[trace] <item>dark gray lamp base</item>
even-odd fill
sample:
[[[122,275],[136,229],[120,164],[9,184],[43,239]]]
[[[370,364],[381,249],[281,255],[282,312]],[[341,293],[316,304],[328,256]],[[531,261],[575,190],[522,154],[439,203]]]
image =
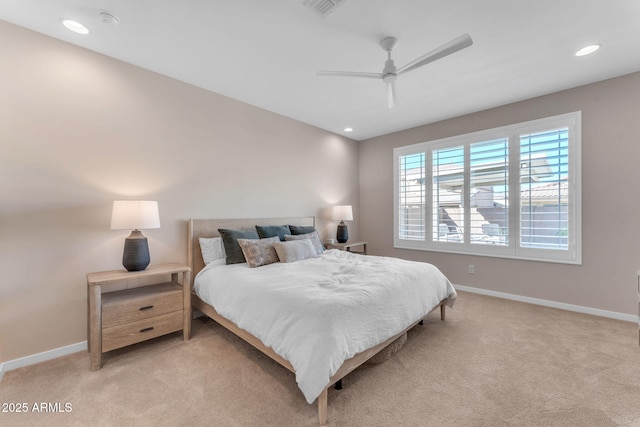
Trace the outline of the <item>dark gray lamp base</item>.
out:
[[[343,220],[337,225],[337,230],[336,239],[338,243],[345,243],[347,242],[349,237],[348,234],[348,230],[346,225]]]
[[[129,271],[141,271],[146,269],[150,262],[150,258],[147,239],[139,230],[135,230],[126,238],[123,255],[123,266]]]

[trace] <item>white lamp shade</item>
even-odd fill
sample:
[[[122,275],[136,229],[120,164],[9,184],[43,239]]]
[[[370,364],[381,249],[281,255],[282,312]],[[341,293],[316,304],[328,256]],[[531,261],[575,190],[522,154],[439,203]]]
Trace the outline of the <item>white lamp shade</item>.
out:
[[[337,221],[352,221],[353,217],[352,206],[350,205],[337,205],[332,208],[332,220]]]
[[[143,229],[160,228],[158,201],[113,201],[113,206],[111,222],[111,229]]]

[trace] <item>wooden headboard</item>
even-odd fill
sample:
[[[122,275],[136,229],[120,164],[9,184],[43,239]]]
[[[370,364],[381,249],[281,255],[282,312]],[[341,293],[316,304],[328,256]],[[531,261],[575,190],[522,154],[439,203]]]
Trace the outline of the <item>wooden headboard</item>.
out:
[[[204,268],[204,263],[202,256],[198,239],[201,237],[216,237],[220,236],[218,228],[237,229],[248,229],[255,230],[255,225],[265,226],[268,225],[284,225],[315,226],[315,217],[310,217],[269,218],[211,219],[190,219],[188,230],[188,263],[192,270],[191,279],[192,285],[194,279],[198,272]]]

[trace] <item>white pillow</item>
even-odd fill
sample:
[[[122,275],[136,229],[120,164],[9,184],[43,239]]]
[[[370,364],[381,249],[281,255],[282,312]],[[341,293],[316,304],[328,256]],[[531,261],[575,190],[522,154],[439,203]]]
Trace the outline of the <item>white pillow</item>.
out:
[[[281,242],[275,242],[273,246],[280,261],[284,263],[292,262],[310,258],[315,258],[318,256],[310,239],[302,239],[300,240],[296,240]]]
[[[319,235],[317,231],[313,231],[313,232],[305,234],[295,235],[285,235],[285,241],[302,240],[310,240],[315,250],[316,254],[320,255],[324,252],[324,248]]]
[[[207,265],[214,261],[221,259],[226,259],[226,255],[221,237],[205,238],[200,237],[199,242],[203,260],[206,266]]]

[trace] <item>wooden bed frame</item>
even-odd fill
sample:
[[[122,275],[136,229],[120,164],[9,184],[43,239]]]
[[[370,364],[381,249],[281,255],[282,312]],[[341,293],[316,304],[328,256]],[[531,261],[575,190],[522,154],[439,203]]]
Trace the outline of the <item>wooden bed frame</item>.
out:
[[[192,306],[241,338],[271,358],[290,371],[296,373],[290,362],[274,352],[271,348],[264,345],[261,340],[236,325],[216,312],[214,308],[200,299],[193,291],[194,279],[198,272],[204,268],[204,264],[198,238],[203,237],[215,237],[220,236],[217,228],[242,229],[255,229],[255,225],[282,225],[315,226],[315,217],[295,217],[289,218],[226,219],[189,219],[188,263],[192,270],[191,280]],[[331,377],[329,383],[317,399],[319,424],[324,426],[327,422],[328,412],[328,389],[347,375],[416,325],[422,323],[422,319],[408,326],[405,330],[376,346],[362,352],[345,361],[335,374]],[[443,300],[433,310],[440,308],[441,319],[445,321],[445,301]]]

